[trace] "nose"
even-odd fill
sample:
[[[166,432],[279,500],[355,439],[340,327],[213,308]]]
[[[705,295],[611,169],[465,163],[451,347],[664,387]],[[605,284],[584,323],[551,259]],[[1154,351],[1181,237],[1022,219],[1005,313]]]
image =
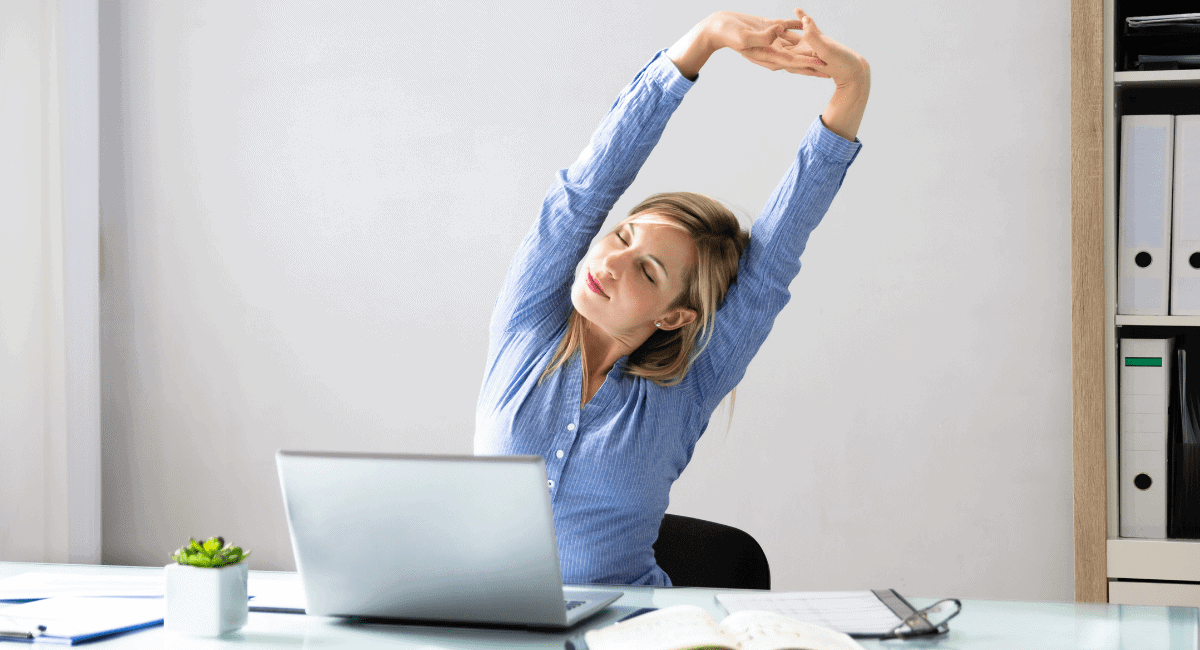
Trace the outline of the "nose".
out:
[[[601,260],[601,267],[599,270],[615,279],[619,279],[628,263],[627,258],[626,251],[622,250],[614,250],[603,256]]]

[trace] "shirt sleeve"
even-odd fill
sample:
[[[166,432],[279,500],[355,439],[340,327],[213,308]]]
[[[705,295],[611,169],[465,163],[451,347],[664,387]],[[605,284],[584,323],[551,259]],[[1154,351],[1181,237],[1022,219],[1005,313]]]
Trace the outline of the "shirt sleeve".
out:
[[[800,257],[811,233],[822,219],[843,182],[846,172],[861,148],[859,140],[851,142],[827,130],[819,116],[808,130],[795,159],[752,228],[750,241],[742,257],[737,280],[727,292],[725,301],[716,316],[711,340],[689,370],[689,379],[695,382],[706,413],[716,408],[722,398],[740,382],[750,361],[765,340],[777,315],[790,299],[789,285],[800,271]]]
[[[537,219],[512,260],[492,315],[491,332],[545,329],[547,333],[556,331],[569,312],[571,306],[569,293],[575,270],[608,213],[633,180],[658,141],[670,117],[694,82],[685,78],[662,49],[619,95],[577,160],[569,168],[559,171],[543,202]]]

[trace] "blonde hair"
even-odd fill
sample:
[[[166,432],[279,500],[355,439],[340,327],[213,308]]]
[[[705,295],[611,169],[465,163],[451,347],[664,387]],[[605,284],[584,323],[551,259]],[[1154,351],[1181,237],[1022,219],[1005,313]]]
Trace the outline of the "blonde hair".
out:
[[[682,307],[696,311],[698,317],[690,323],[670,331],[658,330],[630,355],[624,372],[648,379],[661,386],[679,384],[711,338],[715,316],[729,288],[736,280],[740,258],[749,241],[749,233],[742,229],[735,215],[721,203],[704,195],[687,192],[671,192],[653,195],[638,204],[613,230],[618,230],[627,223],[652,215],[663,218],[688,233],[696,247],[695,265],[685,270],[682,292],[670,308]],[[586,365],[582,343],[585,320],[572,308],[566,331],[539,382],[563,365],[578,349],[582,362]]]

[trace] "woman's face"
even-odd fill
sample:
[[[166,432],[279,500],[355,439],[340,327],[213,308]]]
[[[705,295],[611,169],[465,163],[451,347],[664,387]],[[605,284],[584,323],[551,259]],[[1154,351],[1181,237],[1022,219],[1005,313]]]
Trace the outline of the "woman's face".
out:
[[[631,343],[640,343],[657,329],[654,323],[661,322],[664,330],[677,328],[695,319],[695,311],[670,307],[684,289],[683,281],[687,269],[695,263],[696,248],[689,235],[666,217],[646,216],[627,222],[598,241],[580,265],[571,293],[573,305],[582,316],[614,338]]]

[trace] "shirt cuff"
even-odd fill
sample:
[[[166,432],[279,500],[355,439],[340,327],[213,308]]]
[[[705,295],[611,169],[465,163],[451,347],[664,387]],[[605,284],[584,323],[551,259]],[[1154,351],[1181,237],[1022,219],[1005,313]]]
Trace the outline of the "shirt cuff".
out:
[[[847,164],[852,162],[863,145],[857,138],[852,142],[834,133],[825,126],[819,115],[806,132],[805,140],[814,148],[833,160]]]
[[[696,83],[684,77],[675,64],[666,54],[668,50],[664,49],[658,52],[646,68],[651,80],[662,86],[667,93],[679,99]]]

